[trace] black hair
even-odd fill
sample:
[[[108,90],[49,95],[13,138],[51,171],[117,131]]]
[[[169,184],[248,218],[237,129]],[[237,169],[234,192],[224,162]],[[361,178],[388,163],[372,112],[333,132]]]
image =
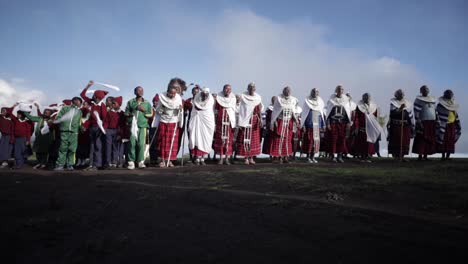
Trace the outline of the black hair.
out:
[[[82,98],[78,97],[73,97],[72,100],[72,102],[76,100],[79,100],[81,104],[83,102]]]

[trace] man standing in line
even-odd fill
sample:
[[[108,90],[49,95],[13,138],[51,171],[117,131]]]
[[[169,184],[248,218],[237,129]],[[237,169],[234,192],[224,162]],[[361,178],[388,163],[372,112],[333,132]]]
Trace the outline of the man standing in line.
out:
[[[72,100],[72,104],[63,106],[57,115],[54,123],[59,125],[60,135],[60,143],[58,156],[55,169],[57,171],[63,171],[65,166],[67,170],[73,170],[73,166],[75,163],[75,157],[76,151],[78,144],[78,133],[81,128],[82,122],[82,113],[80,109],[82,103],[82,99],[78,97],[74,97]]]
[[[450,155],[455,152],[455,145],[461,135],[461,125],[458,114],[459,105],[455,103],[454,98],[454,93],[450,90],[446,90],[443,95],[443,96],[439,98],[439,102],[437,106],[437,112],[439,119],[439,124],[437,130],[437,136],[438,150],[442,155],[442,161],[446,160],[450,160]]]
[[[362,100],[358,102],[356,110],[354,115],[353,124],[355,139],[354,144],[355,150],[355,154],[359,156],[361,162],[371,162],[370,158],[375,152],[374,144],[375,144],[380,136],[381,132],[381,127],[377,119],[377,105],[372,101],[369,92],[362,95]]]
[[[191,101],[192,106],[191,115],[188,126],[189,145],[190,153],[194,157],[196,165],[206,165],[204,159],[207,154],[211,151],[215,127],[214,110],[213,108],[214,104],[214,99],[208,88],[203,88],[201,92],[197,93]]]
[[[302,152],[307,154],[307,159],[308,163],[315,163],[319,162],[315,159],[315,155],[320,152],[320,134],[323,130],[325,126],[325,118],[324,109],[325,105],[323,99],[319,95],[319,91],[316,87],[311,90],[310,96],[306,97],[303,106],[303,110],[301,118],[301,126],[303,131]]]
[[[159,100],[156,109],[156,122],[153,122],[157,128],[156,147],[161,158],[160,167],[174,167],[173,160],[176,160],[179,147],[179,136],[180,128],[183,127],[183,104],[182,99],[178,92],[182,88],[176,83],[171,82],[168,87],[167,92],[159,94]]]
[[[235,111],[236,107],[236,97],[232,94],[232,90],[231,85],[227,84],[223,86],[223,91],[219,93],[216,97],[215,110],[215,123],[216,125],[214,137],[214,150],[215,154],[220,154],[220,159],[218,164],[223,164],[230,165],[229,158],[228,158],[233,152],[233,130],[236,125]]]
[[[262,100],[261,96],[256,93],[256,87],[254,83],[250,83],[248,86],[247,91],[240,95],[239,116],[238,124],[239,130],[236,141],[237,145],[237,154],[244,157],[244,164],[255,164],[253,157],[255,157],[261,153],[261,130],[262,126],[261,119],[261,115],[263,108]]]
[[[414,104],[414,113],[416,130],[416,134],[414,139],[412,152],[418,155],[418,160],[420,161],[424,160],[428,161],[428,155],[433,155],[436,151],[436,126],[437,122],[436,105],[436,99],[429,95],[429,88],[425,85],[420,88],[420,95],[416,97]]]
[[[335,90],[335,92],[330,98],[327,104],[327,108],[328,114],[326,122],[328,138],[327,137],[328,151],[332,158],[332,162],[338,162],[343,163],[343,153],[346,153],[346,132],[350,125],[351,121],[351,112],[349,100],[349,97],[344,94],[344,90],[342,86],[338,85]]]
[[[293,132],[292,134],[293,125],[295,125],[294,114],[298,101],[296,98],[291,95],[291,88],[287,86],[283,89],[282,94],[275,97],[271,119],[270,129],[272,130],[271,139],[270,155],[273,157],[273,162],[285,163],[289,163],[289,156],[291,156],[293,151],[292,146],[292,140]]]
[[[405,99],[405,93],[399,88],[395,93],[390,105],[390,119],[387,125],[388,131],[388,151],[395,159],[399,159],[401,161],[405,161],[404,156],[409,154],[410,141],[413,136],[414,131],[413,114],[410,100]]]
[[[108,91],[98,90],[95,91],[92,98],[89,98],[86,94],[88,89],[95,83],[91,80],[83,90],[80,95],[86,103],[87,102],[91,107],[89,119],[90,151],[90,157],[92,160],[92,164],[85,170],[91,171],[95,171],[103,166],[103,154],[102,150],[103,134],[105,134],[105,129],[107,125],[107,113],[108,115],[107,107],[103,99],[107,95]]]
[[[146,141],[147,128],[149,127],[148,120],[153,115],[151,104],[143,98],[144,92],[143,87],[139,86],[134,89],[135,98],[128,101],[124,114],[127,118],[127,123],[130,130],[130,137],[128,153],[128,164],[127,168],[131,170],[135,169],[135,161],[140,169],[145,168],[144,160]]]

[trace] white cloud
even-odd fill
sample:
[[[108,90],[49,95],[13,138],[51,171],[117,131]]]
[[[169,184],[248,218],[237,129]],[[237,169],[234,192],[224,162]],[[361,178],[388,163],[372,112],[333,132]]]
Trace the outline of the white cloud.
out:
[[[301,97],[307,95],[312,87],[317,87],[321,89],[323,97],[328,98],[337,84],[341,84],[358,99],[362,93],[370,91],[383,108],[387,110],[388,101],[396,89],[417,90],[422,83],[423,79],[416,69],[410,65],[405,64],[394,58],[385,56],[373,58],[367,55],[362,51],[338,47],[329,43],[327,39],[328,29],[322,25],[317,25],[307,21],[292,21],[279,23],[246,10],[230,10],[212,21],[207,21],[208,25],[214,25],[208,30],[203,30],[204,36],[211,48],[211,64],[208,70],[213,72],[213,82],[223,80],[232,83],[237,93],[246,88],[248,82],[255,81],[258,87],[258,91],[267,98],[280,92],[283,85],[291,85],[296,96]]]
[[[45,93],[39,90],[32,89],[21,85],[26,82],[22,79],[13,79],[9,81],[0,78],[0,106],[9,106],[13,105],[16,101],[25,101],[32,100],[40,102],[45,102],[47,97]]]
[[[306,20],[298,20],[278,22],[256,14],[248,10],[229,10],[213,17],[207,17],[188,15],[174,23],[167,23],[167,32],[175,32],[172,38],[177,39],[180,32],[185,32],[208,47],[205,57],[210,58],[208,65],[201,65],[211,77],[204,83],[213,90],[220,90],[224,83],[231,83],[236,93],[243,91],[249,82],[254,81],[257,85],[257,90],[263,97],[264,104],[268,104],[271,96],[278,94],[285,85],[292,85],[293,94],[299,98],[306,96],[313,87],[319,87],[323,99],[328,99],[337,84],[341,84],[352,93],[354,99],[358,101],[363,93],[370,92],[384,114],[389,114],[389,101],[397,89],[405,90],[408,98],[412,101],[419,92],[419,86],[432,83],[413,66],[388,55],[372,56],[364,50],[348,49],[345,42],[338,47],[326,38],[332,33],[325,25],[318,25]],[[468,141],[462,139],[459,150],[466,152],[468,148]],[[441,96],[442,88],[432,90],[434,96]]]

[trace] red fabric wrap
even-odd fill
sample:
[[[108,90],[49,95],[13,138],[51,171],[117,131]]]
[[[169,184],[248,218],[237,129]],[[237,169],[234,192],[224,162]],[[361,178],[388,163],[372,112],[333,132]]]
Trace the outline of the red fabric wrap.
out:
[[[200,150],[196,147],[194,149],[190,150],[191,155],[195,157],[200,157],[198,156],[204,157],[202,156],[209,154],[206,152],[204,152]]]
[[[292,155],[292,139],[293,135],[292,131],[293,123],[293,119],[289,120],[288,124],[284,124],[283,119],[277,119],[277,124],[271,134],[270,132],[271,138],[270,155],[274,157],[283,157]],[[281,132],[283,125],[287,126],[285,135],[283,140],[281,140]]]
[[[302,152],[305,153],[314,153],[320,151],[320,139],[317,143],[317,145],[318,149],[316,151],[315,147],[315,143],[313,135],[313,128],[306,128],[306,131],[302,133]]]
[[[412,152],[416,154],[423,155],[431,155],[435,153],[437,145],[436,142],[436,120],[427,120],[422,122],[423,126],[422,131],[417,133],[414,139]]]
[[[236,146],[238,156],[250,157],[259,155],[261,152],[261,128],[260,121],[258,117],[260,114],[260,106],[256,106],[253,113],[252,124],[251,136],[250,141],[250,148],[245,146],[244,145],[244,136],[247,128],[240,127],[238,133],[236,142],[237,146]]]
[[[156,147],[161,158],[165,160],[176,160],[177,156],[179,144],[178,143],[179,132],[179,128],[176,123],[166,123],[160,122],[157,133],[157,140]],[[172,152],[171,149],[171,141],[172,143]],[[170,157],[168,156],[170,152]]]
[[[444,140],[443,144],[437,144],[438,150],[439,152],[444,153],[455,153],[456,133],[456,123],[450,123],[446,125],[446,128],[444,136]]]
[[[328,152],[333,154],[338,153],[345,153],[347,152],[346,143],[346,123],[333,123],[331,124],[330,125],[330,129],[327,133]]]
[[[400,153],[401,129],[401,125],[397,124],[390,124],[388,149],[389,153],[393,155],[394,156],[399,157]],[[402,145],[403,155],[407,155],[409,153],[409,149],[411,136],[411,129],[409,125],[404,125],[403,128],[403,141]]]
[[[216,154],[225,155],[231,155],[233,151],[233,132],[231,126],[228,126],[227,129],[229,140],[228,144],[223,144],[222,133],[222,119],[224,108],[216,102],[215,107],[215,111],[216,109],[218,113],[215,120],[216,128],[215,126],[214,140],[213,147],[214,151]],[[226,111],[225,115],[226,115],[228,120],[230,121]]]

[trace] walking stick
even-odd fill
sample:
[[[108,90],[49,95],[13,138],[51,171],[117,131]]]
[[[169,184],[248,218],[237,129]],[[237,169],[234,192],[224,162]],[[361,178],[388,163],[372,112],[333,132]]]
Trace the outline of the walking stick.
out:
[[[181,165],[183,168],[184,164],[184,153],[185,137],[185,129],[186,128],[182,129],[182,152]],[[185,125],[185,122],[184,123]]]
[[[174,131],[172,137],[170,148],[169,155],[168,154],[168,159],[166,167],[170,166],[169,165],[170,159],[172,152],[173,145],[175,137],[176,131],[178,129],[177,124],[176,122],[175,125]]]
[[[145,152],[145,153],[144,157],[146,158],[153,143],[156,137],[156,136],[159,126],[157,126],[155,130],[149,143],[149,147]]]
[[[403,160],[403,140],[404,124],[404,109],[402,109],[401,122],[400,139],[400,162],[404,161]]]

